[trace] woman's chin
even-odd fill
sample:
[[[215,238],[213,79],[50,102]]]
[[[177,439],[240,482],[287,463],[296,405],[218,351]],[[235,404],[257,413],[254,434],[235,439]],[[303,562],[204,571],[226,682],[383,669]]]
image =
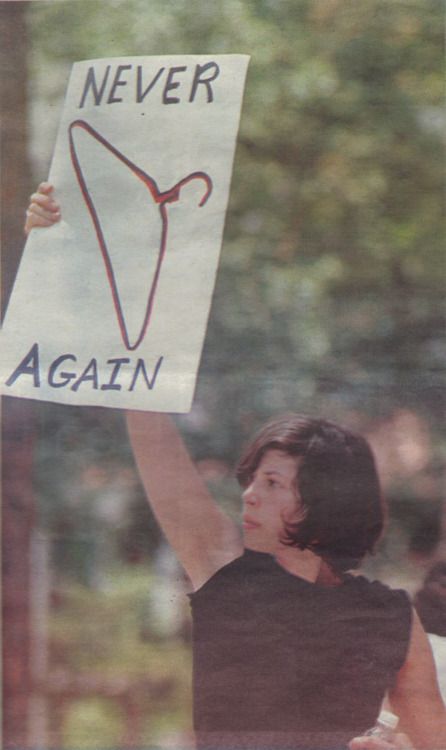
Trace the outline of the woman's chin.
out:
[[[274,549],[274,545],[272,545],[266,540],[256,537],[255,533],[247,533],[245,532],[243,537],[244,541],[244,547],[249,550],[267,553],[272,553]]]

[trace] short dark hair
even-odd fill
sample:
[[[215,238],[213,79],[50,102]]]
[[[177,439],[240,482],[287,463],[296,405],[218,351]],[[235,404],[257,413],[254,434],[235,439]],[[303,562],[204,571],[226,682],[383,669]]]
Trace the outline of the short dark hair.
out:
[[[296,488],[302,501],[306,514],[303,520],[285,525],[283,542],[303,549],[308,548],[326,560],[333,570],[340,572],[358,567],[365,554],[372,551],[383,530],[385,511],[379,480],[372,451],[364,437],[327,420],[294,414],[288,414],[268,422],[257,434],[245,451],[238,465],[236,475],[241,486],[247,486],[266,452],[275,449],[300,458],[296,475]]]

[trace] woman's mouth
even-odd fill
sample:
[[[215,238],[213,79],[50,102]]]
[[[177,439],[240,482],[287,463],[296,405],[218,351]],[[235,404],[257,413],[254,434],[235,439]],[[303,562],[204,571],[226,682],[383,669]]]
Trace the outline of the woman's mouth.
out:
[[[244,530],[252,530],[260,527],[260,524],[248,517],[244,516],[242,520],[242,525]]]

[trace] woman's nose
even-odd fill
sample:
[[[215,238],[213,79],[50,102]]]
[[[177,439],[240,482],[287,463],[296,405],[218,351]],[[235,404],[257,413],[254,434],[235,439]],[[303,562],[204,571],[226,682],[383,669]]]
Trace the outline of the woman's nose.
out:
[[[245,490],[243,493],[243,499],[245,504],[253,506],[258,503],[258,496],[255,488],[252,482]]]

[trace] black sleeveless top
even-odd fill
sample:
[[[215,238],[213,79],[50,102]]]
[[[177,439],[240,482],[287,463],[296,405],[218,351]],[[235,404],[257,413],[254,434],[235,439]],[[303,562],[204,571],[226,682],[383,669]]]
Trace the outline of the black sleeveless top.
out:
[[[370,582],[363,577],[347,575],[338,586],[325,586],[312,583],[288,573],[268,554],[246,550],[242,556],[221,569],[195,593],[189,595],[192,607],[194,654],[193,668],[194,722],[199,747],[237,750],[314,748],[332,750],[346,746],[348,740],[374,725],[385,692],[391,685],[405,660],[410,636],[411,612],[409,598],[405,592],[392,590],[378,582]]]

